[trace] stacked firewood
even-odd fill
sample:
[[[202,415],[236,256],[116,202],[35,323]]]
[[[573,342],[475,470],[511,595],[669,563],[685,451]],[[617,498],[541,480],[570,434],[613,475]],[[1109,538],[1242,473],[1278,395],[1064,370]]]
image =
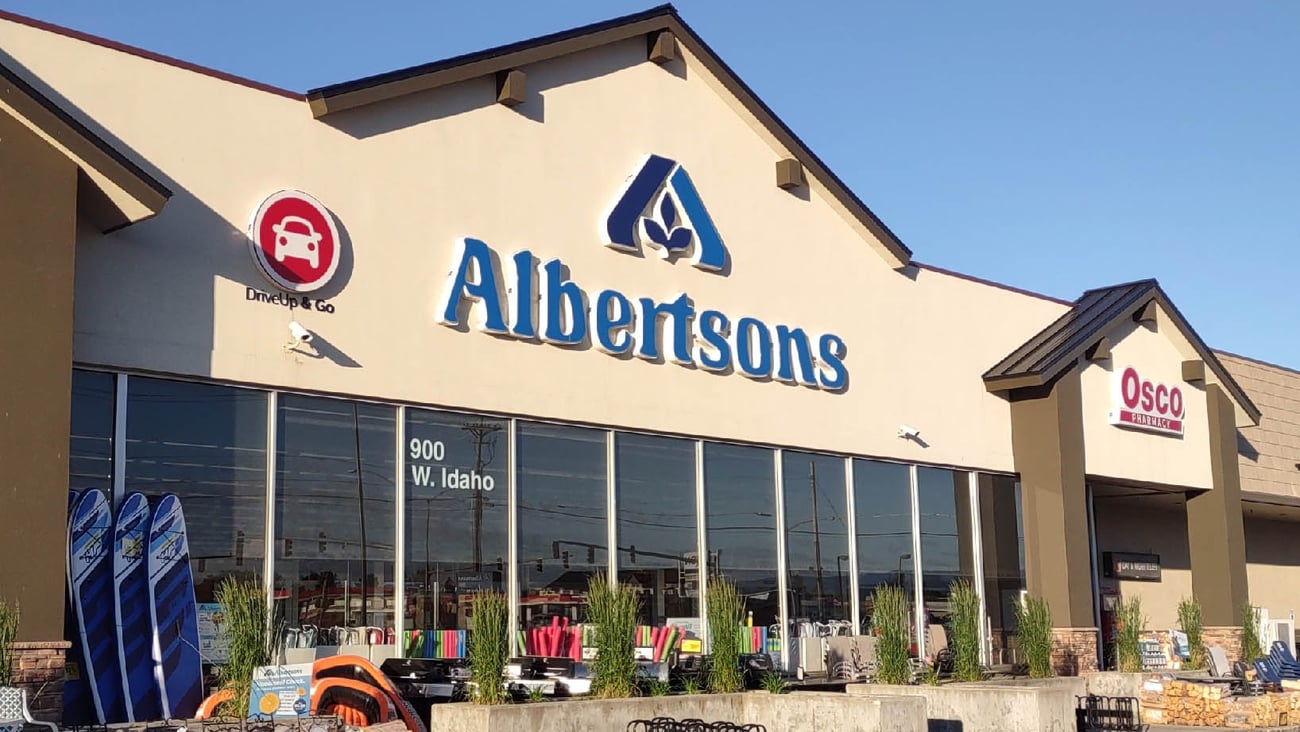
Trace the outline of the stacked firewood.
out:
[[[1289,691],[1258,696],[1232,696],[1225,684],[1189,682],[1157,678],[1146,680],[1140,693],[1143,719],[1146,723],[1211,727],[1248,728],[1285,726],[1291,720],[1300,720],[1300,692]]]

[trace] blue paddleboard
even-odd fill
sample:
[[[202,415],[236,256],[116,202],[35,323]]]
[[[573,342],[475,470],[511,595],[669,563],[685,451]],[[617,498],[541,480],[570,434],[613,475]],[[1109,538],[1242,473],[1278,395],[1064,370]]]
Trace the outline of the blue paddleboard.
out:
[[[66,583],[64,637],[70,644],[67,656],[63,694],[63,721],[67,726],[89,726],[97,723],[92,692],[84,673],[85,664],[76,614],[72,600],[72,584],[70,574]],[[72,514],[79,492],[74,490],[69,490],[67,528],[70,533]]]
[[[202,668],[199,650],[196,601],[184,519],[179,498],[169,494],[155,504],[149,535],[147,560],[149,601],[153,631],[153,658],[163,717],[170,719],[188,719],[193,716],[202,700]]]
[[[77,632],[74,639],[79,642],[82,662],[81,674],[88,687],[97,721],[103,724],[124,721],[125,714],[115,631],[116,604],[114,598],[111,552],[113,524],[111,506],[103,491],[90,489],[81,493],[74,505],[69,526],[68,544],[69,548],[68,567],[72,610],[76,619]]]
[[[146,558],[151,514],[147,499],[142,493],[131,493],[125,499],[119,509],[114,531],[113,556],[114,586],[117,611],[116,637],[125,704],[126,721],[139,722],[160,720],[162,716],[152,651],[153,630],[149,596]]]

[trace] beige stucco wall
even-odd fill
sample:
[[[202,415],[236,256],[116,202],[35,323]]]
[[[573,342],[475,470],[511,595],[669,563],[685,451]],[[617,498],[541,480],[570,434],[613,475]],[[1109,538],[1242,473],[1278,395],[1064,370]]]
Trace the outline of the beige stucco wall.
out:
[[[982,388],[980,373],[1063,311],[1063,305],[930,271],[894,272],[854,230],[819,185],[795,195],[774,186],[774,161],[788,155],[723,96],[691,57],[675,72],[644,61],[645,47],[639,39],[527,68],[530,99],[514,110],[493,103],[493,81],[483,79],[314,121],[304,103],[7,22],[0,22],[0,46],[122,143],[177,192],[160,217],[109,237],[83,232],[78,253],[76,357],[78,361],[283,387],[1011,471],[1008,405]],[[684,291],[702,308],[840,335],[848,345],[849,388],[839,394],[690,369],[457,331],[434,323],[434,310],[457,238],[480,237],[504,257],[524,247],[543,260],[558,256],[589,295],[607,287],[663,302]],[[684,264],[617,253],[600,245],[598,225],[624,180],[649,151],[673,157],[687,167],[730,251],[730,275],[706,274]],[[248,218],[261,198],[284,186],[302,188],[333,209],[355,254],[343,261],[330,315],[246,301],[247,286],[271,289],[254,267],[243,236]],[[291,317],[315,331],[320,358],[284,352]],[[896,437],[901,422],[920,428],[925,446]]]
[[[1205,391],[1202,385],[1182,381],[1182,362],[1194,355],[1191,348],[1167,319],[1160,317],[1154,330],[1144,324],[1124,323],[1111,335],[1112,359],[1088,364],[1082,374],[1082,381],[1087,473],[1092,475],[1194,488],[1211,488],[1209,437]],[[1108,416],[1115,404],[1114,378],[1130,365],[1136,368],[1141,378],[1181,389],[1185,402],[1184,433],[1180,436],[1155,433],[1111,425]]]
[[[1287,618],[1292,611],[1300,612],[1300,552],[1296,552],[1296,538],[1300,525],[1293,520],[1246,517],[1245,522],[1247,569],[1251,603],[1257,606],[1267,608],[1271,618]],[[1259,506],[1258,511],[1278,511],[1275,507]]]
[[[1167,629],[1177,627],[1177,605],[1181,598],[1193,596],[1185,514],[1181,507],[1155,506],[1149,498],[1129,497],[1096,498],[1094,506],[1097,550],[1100,563],[1102,551],[1152,553],[1160,555],[1162,567],[1161,582],[1120,581],[1103,578],[1099,580],[1103,586],[1118,586],[1122,597],[1140,597],[1148,629]]]

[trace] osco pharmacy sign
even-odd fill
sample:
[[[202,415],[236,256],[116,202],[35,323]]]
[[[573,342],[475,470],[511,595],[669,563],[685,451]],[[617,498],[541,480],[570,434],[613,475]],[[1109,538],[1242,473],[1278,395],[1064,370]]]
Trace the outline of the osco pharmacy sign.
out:
[[[652,297],[635,297],[607,288],[590,295],[563,273],[567,270],[559,259],[540,260],[527,250],[515,252],[500,269],[488,243],[464,237],[457,244],[436,317],[443,325],[460,326],[459,308],[467,300],[474,304],[480,331],[569,347],[592,345],[610,355],[632,354],[651,361],[662,359],[719,373],[738,373],[753,379],[770,379],[838,392],[847,386],[846,343],[832,333],[817,334],[783,324],[771,325],[751,316],[732,316],[716,309],[699,308],[685,292],[661,301]],[[728,253],[686,171],[672,160],[651,154],[631,178],[604,223],[605,245],[619,251],[656,250],[663,259],[685,255],[696,268],[716,272],[724,268]]]

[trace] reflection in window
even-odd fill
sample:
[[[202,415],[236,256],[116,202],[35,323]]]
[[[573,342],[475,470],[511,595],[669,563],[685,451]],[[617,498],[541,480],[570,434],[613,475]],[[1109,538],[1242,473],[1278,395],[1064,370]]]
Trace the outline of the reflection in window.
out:
[[[995,663],[1015,663],[1020,661],[1016,651],[1017,630],[1014,608],[1025,585],[1024,544],[1020,484],[1013,476],[979,475],[979,504],[981,516],[982,552],[984,566],[985,598],[991,631],[992,658]]]
[[[973,560],[971,536],[969,478],[967,473],[935,468],[923,467],[918,469],[917,503],[919,515],[922,568],[922,589],[926,624],[946,624],[950,613],[949,584],[958,577],[973,582]],[[927,654],[934,650],[927,648]]]
[[[405,629],[469,629],[473,596],[485,592],[505,591],[505,558],[507,554],[508,511],[507,420],[408,408],[405,427],[406,543]]]
[[[616,494],[619,579],[638,587],[641,593],[641,623],[653,625],[671,624],[698,632],[699,594],[695,477],[695,443],[688,440],[620,433],[616,435]]]
[[[787,451],[782,454],[783,491],[791,619],[798,621],[847,620],[851,614],[847,575],[849,564],[844,459],[827,456]]]
[[[126,435],[126,491],[139,491],[155,499],[169,492],[178,496],[184,509],[198,602],[213,602],[216,587],[225,576],[261,577],[264,552],[267,400],[266,392],[218,385],[133,377],[129,378]]]
[[[74,370],[72,376],[72,389],[69,458],[69,489],[77,491],[95,487],[111,495],[113,463],[113,441],[115,406],[115,376],[107,373]]]
[[[754,617],[754,625],[773,625],[779,622],[779,600],[774,462],[773,453],[770,449],[715,443],[704,443],[704,487],[706,495],[708,568],[711,574],[721,574],[736,583]]]
[[[519,616],[524,628],[549,625],[554,617],[565,617],[574,622],[583,622],[586,614],[586,593],[591,575],[607,571],[608,560],[606,431],[533,423],[518,423],[518,575],[521,594]]]
[[[276,594],[289,625],[393,628],[393,587],[395,460],[395,410],[391,407],[333,399],[286,394],[281,396],[277,420],[276,561]]]
[[[875,588],[885,584],[905,587],[910,599],[914,591],[910,469],[907,465],[856,459],[853,466],[855,521],[861,601],[860,616],[864,624],[869,623],[874,609]]]

